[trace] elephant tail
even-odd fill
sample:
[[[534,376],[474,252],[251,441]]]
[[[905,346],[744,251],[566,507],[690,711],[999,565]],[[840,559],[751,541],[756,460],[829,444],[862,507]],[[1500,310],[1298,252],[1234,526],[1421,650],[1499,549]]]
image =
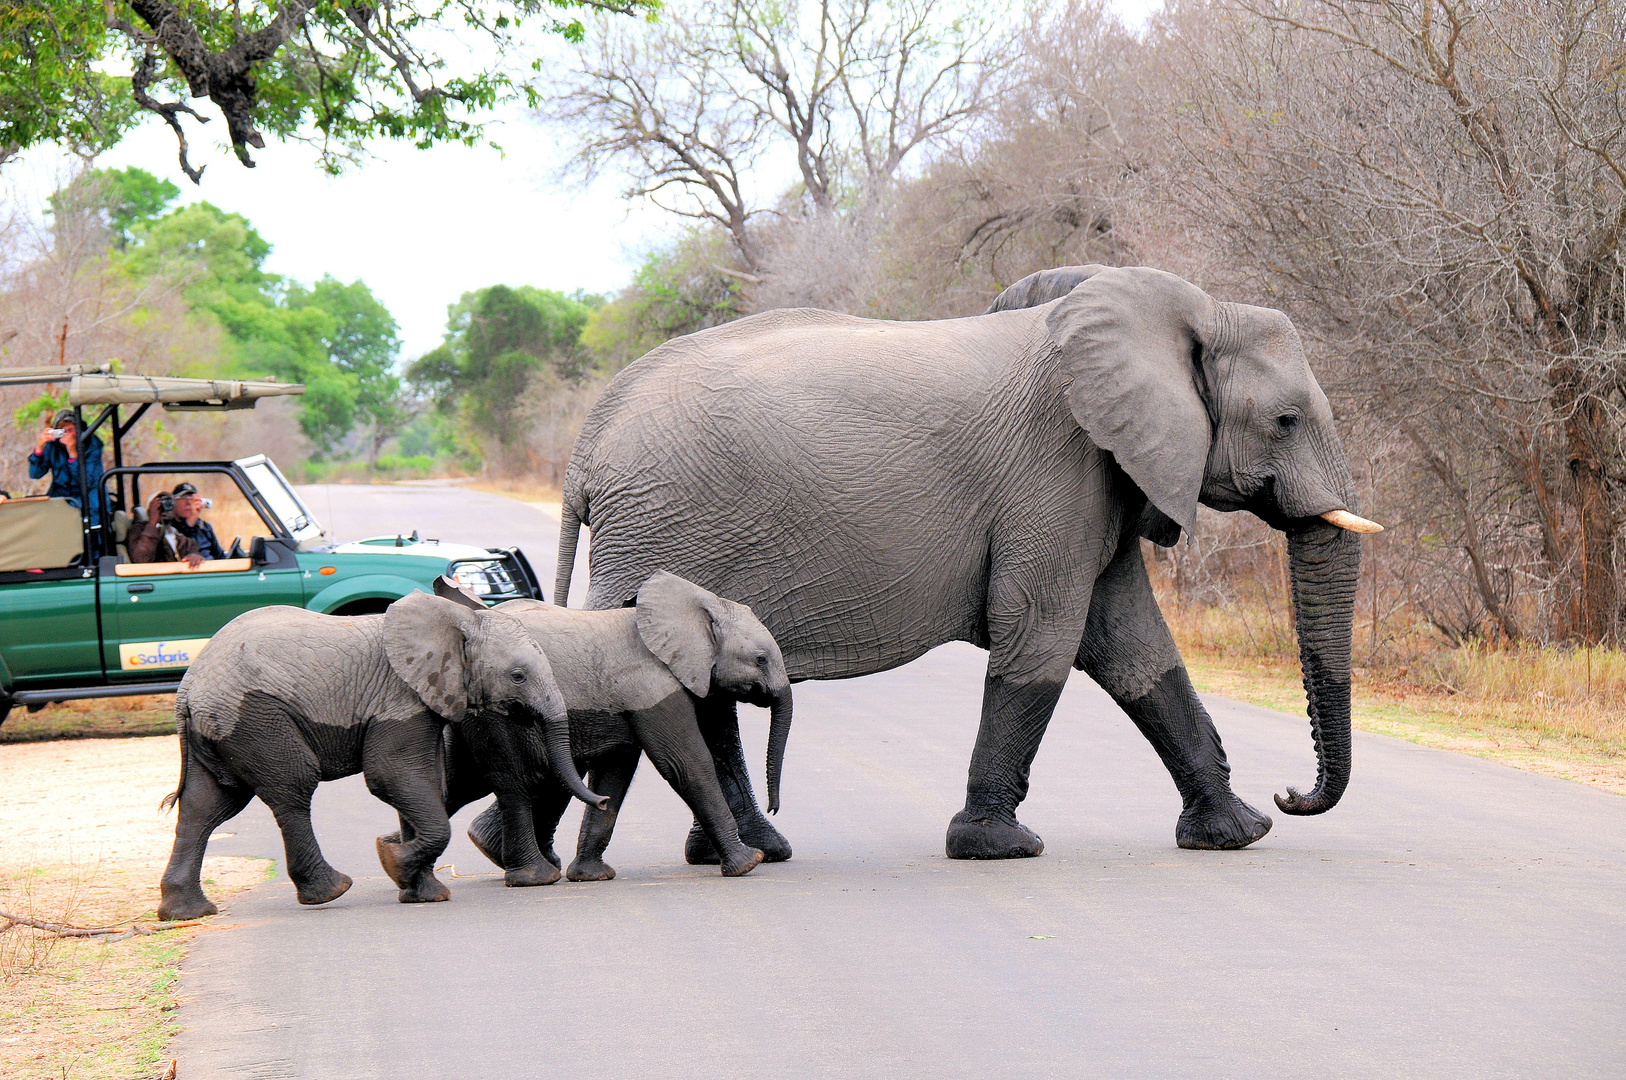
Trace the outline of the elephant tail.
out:
[[[166,811],[175,806],[185,788],[189,754],[188,728],[190,717],[185,685],[177,690],[175,714],[177,731],[181,760],[180,776],[176,790],[162,798],[160,805],[160,811]]]
[[[561,522],[555,584],[555,603],[562,607],[567,607],[581,526],[580,514],[567,493],[562,505]]]

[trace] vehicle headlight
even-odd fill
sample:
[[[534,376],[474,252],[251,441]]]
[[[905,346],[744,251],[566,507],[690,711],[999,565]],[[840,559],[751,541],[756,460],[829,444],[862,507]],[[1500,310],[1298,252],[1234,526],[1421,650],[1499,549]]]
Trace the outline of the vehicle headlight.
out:
[[[514,594],[516,590],[509,571],[502,563],[495,561],[458,563],[454,568],[451,576],[462,587],[482,597],[494,594]]]

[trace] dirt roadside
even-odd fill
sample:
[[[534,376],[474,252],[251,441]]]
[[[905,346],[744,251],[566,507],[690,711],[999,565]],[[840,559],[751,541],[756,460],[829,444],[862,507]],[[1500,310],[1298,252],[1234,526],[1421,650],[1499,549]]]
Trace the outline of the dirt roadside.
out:
[[[179,772],[178,740],[172,736],[82,739],[0,744],[0,912],[57,924],[97,927],[154,924],[160,877],[173,839],[174,814],[159,812],[159,801],[175,787]],[[178,1028],[174,1011],[177,970],[187,942],[208,925],[187,927],[110,942],[99,939],[65,938],[15,924],[0,934],[0,1078],[109,1078],[158,1077],[168,1062],[163,1051]],[[204,875],[211,896],[220,899],[266,879],[269,861],[213,856],[205,860]]]

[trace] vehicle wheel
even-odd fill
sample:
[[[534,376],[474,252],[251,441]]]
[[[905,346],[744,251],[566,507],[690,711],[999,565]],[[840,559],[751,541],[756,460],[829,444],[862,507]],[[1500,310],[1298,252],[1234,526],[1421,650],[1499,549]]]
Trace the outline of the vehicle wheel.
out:
[[[370,598],[353,601],[335,610],[332,614],[339,616],[352,616],[378,614],[383,614],[393,601],[381,598]]]

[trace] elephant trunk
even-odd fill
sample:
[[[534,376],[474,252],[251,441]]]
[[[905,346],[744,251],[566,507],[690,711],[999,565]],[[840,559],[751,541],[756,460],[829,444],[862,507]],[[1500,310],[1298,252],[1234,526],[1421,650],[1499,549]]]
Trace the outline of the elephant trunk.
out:
[[[779,798],[781,771],[792,719],[792,693],[788,682],[773,693],[770,709],[770,731],[768,740],[766,773],[769,813],[777,813],[779,806]]]
[[[1350,662],[1353,614],[1360,562],[1359,536],[1318,518],[1295,519],[1287,528],[1294,609],[1311,732],[1317,754],[1318,774],[1313,791],[1303,795],[1290,786],[1285,796],[1274,796],[1281,811],[1295,815],[1322,814],[1336,805],[1347,787],[1351,767]]]
[[[589,790],[576,768],[571,747],[568,713],[562,699],[550,693],[542,711],[544,742],[550,766],[555,776],[576,798],[602,811],[608,808],[610,800]]]

